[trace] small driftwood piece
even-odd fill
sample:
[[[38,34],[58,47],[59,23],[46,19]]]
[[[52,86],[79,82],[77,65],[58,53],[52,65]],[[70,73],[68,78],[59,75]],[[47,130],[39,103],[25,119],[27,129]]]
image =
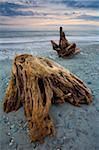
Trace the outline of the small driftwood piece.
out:
[[[90,104],[92,101],[92,97],[91,92],[84,83],[84,82],[70,72],[69,71],[50,60],[46,58],[36,57],[26,54],[22,54],[24,55],[20,55],[16,56],[13,62],[11,78],[7,89],[6,92],[4,103],[4,111],[7,113],[13,111],[17,111],[22,105],[24,108],[25,115],[26,117],[28,122],[29,130],[29,134],[32,142],[33,141],[38,141],[42,142],[44,138],[45,137],[49,135],[54,135],[55,131],[52,119],[50,116],[49,111],[51,104],[58,104],[66,102],[70,102],[72,104],[76,106],[80,106],[80,104]]]
[[[53,49],[56,51],[57,51],[57,52],[60,58],[61,57],[66,58],[74,55],[75,54],[79,53],[80,52],[79,48],[76,48],[76,44],[74,43],[70,44],[67,39],[66,40],[65,33],[63,31],[62,27],[60,27],[60,36],[59,45],[57,44],[53,41],[51,41]]]

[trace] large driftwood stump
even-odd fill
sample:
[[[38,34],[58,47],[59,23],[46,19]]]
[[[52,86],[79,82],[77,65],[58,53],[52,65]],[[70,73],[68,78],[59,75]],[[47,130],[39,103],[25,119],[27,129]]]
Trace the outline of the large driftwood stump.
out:
[[[69,43],[65,36],[65,32],[64,34],[62,27],[60,27],[60,36],[59,45],[57,44],[53,41],[51,41],[53,49],[56,51],[57,51],[57,52],[60,58],[61,57],[66,58],[74,55],[75,54],[76,54],[81,51],[77,48],[76,49],[76,44],[74,43],[70,44],[72,43]]]
[[[63,68],[57,64],[47,58],[35,57],[31,55],[25,54],[23,55],[16,56],[13,62],[11,78],[7,89],[6,92],[4,103],[4,111],[6,112],[17,111],[22,105],[24,108],[25,115],[26,117],[28,122],[29,128],[29,134],[32,141],[39,141],[41,142],[43,140],[45,136],[49,135],[53,135],[55,132],[53,122],[50,116],[49,111],[51,104],[57,104],[67,102],[69,102],[74,105],[78,106],[81,104],[90,104],[92,101],[92,96],[90,91],[83,82],[77,77],[64,68]]]

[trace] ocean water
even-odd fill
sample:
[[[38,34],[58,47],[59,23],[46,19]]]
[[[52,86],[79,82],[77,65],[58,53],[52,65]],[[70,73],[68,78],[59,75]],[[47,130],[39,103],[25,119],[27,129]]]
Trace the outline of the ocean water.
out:
[[[50,42],[51,40],[55,40],[57,43],[59,39],[59,32],[57,31],[0,31],[0,60],[2,59],[9,58],[13,58],[14,55],[23,53],[27,53],[35,55],[51,57],[54,57],[54,53],[55,54],[53,50]],[[79,48],[81,45],[88,44],[95,44],[99,43],[99,36],[97,31],[93,30],[89,31],[91,30],[85,31],[84,30],[80,31],[78,30],[68,31],[69,30],[65,31],[65,32],[67,39],[71,42],[75,42]]]

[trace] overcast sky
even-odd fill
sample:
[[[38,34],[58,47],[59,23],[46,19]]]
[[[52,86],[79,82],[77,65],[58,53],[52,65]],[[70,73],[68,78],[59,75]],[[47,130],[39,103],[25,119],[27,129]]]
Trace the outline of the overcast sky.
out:
[[[61,25],[63,26],[75,28],[76,26],[77,28],[80,26],[88,26],[89,29],[91,27],[98,28],[99,24],[99,0],[0,0],[0,28],[14,28],[41,29],[52,29],[57,27]]]

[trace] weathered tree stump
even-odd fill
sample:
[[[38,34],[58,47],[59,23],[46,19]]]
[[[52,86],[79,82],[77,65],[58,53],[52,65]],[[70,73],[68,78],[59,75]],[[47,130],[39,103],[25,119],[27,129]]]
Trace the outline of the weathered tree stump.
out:
[[[46,58],[36,57],[27,54],[23,54],[23,55],[16,56],[13,62],[11,78],[7,89],[6,92],[4,103],[4,111],[7,113],[13,111],[17,111],[22,105],[24,108],[25,115],[26,117],[28,122],[29,128],[29,134],[32,141],[38,141],[42,142],[45,136],[49,135],[53,135],[55,132],[53,122],[50,116],[49,111],[51,104],[57,104],[66,102],[70,102],[72,104],[76,106],[80,106],[80,104],[90,104],[92,101],[92,97],[91,92],[83,82],[83,81],[71,73],[69,71],[50,60]]]
[[[76,48],[76,44],[74,43],[70,44],[72,43],[69,43],[65,36],[65,34],[62,30],[62,27],[60,27],[60,36],[59,45],[57,44],[53,41],[51,41],[53,49],[56,51],[57,51],[57,52],[60,58],[61,57],[66,58],[74,55],[80,52],[79,48]]]

